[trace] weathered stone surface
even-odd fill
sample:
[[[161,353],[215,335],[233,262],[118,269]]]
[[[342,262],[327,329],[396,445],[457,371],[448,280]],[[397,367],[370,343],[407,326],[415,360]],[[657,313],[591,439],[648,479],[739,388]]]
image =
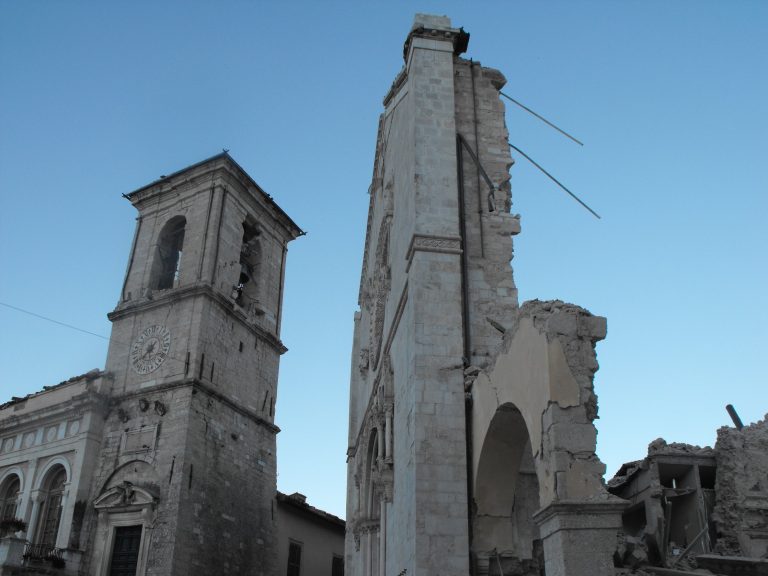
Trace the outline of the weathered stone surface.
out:
[[[738,430],[732,427],[722,427],[718,430],[715,450],[717,466],[716,485],[717,502],[714,514],[720,536],[716,548],[719,554],[763,558],[768,554],[768,417]]]
[[[465,575],[469,569],[490,575],[501,564],[510,570],[537,571],[541,565],[539,531],[532,518],[535,511],[552,503],[607,496],[600,481],[604,468],[594,454],[596,402],[591,380],[597,368],[593,345],[606,335],[605,320],[564,302],[532,302],[519,309],[511,268],[512,236],[520,232],[520,216],[512,215],[509,167],[513,164],[499,91],[506,81],[500,72],[458,57],[467,42],[463,31],[452,28],[447,18],[418,15],[405,44],[405,66],[385,98],[376,147],[358,311],[356,315],[350,400],[347,573],[356,576],[411,574]],[[613,552],[613,538],[609,552],[594,548],[602,563]],[[576,554],[574,546],[562,554]]]

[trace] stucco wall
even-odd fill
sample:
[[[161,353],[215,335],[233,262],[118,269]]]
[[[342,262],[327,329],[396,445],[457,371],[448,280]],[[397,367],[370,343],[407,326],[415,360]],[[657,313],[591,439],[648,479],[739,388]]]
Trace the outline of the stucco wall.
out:
[[[302,551],[301,562],[301,576],[331,576],[332,561],[335,556],[343,559],[345,531],[343,522],[337,519],[330,520],[304,506],[287,503],[278,499],[276,511],[277,515],[277,543],[278,551],[277,574],[281,576],[287,573],[288,552],[291,541],[301,544]]]

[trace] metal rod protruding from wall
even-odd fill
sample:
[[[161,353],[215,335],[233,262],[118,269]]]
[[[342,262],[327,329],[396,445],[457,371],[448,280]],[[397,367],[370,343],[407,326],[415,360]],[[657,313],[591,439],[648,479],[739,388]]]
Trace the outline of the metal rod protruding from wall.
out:
[[[496,188],[479,161],[478,157],[469,145],[465,138],[459,133],[457,133],[457,137],[459,144],[465,148],[478,168],[489,188],[488,201],[488,211],[493,212],[496,210],[494,193],[495,195]]]
[[[508,142],[508,145],[524,157],[548,177],[586,209],[597,218],[601,219],[600,215],[598,214],[579,198],[547,171],[530,157],[521,150],[512,144]]]
[[[524,105],[518,101],[512,98],[506,94],[500,91],[500,95],[506,98],[533,115],[545,123],[570,139],[583,147],[583,143],[548,120],[534,111]]]
[[[726,405],[726,409],[732,420],[737,430],[742,430],[744,427],[743,423],[740,418],[733,405],[731,404]]]

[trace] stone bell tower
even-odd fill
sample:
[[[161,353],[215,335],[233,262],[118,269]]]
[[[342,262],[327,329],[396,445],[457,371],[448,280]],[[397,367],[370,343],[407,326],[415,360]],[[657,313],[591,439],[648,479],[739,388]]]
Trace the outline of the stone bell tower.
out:
[[[138,210],[136,230],[120,300],[110,316],[113,326],[106,367],[113,379],[112,397],[84,524],[91,548],[89,575],[118,573],[175,575],[198,574],[272,574],[276,568],[275,525],[272,507],[276,489],[275,412],[279,358],[286,350],[279,337],[287,243],[304,233],[226,152],[166,176],[125,196]]]

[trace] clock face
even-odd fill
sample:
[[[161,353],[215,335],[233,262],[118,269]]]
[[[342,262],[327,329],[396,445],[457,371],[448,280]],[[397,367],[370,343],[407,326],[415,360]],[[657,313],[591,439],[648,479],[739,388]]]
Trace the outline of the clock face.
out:
[[[166,327],[159,325],[155,325],[145,328],[134,343],[131,350],[131,363],[134,370],[139,374],[148,374],[159,368],[166,358],[170,349],[171,339],[170,331]]]

